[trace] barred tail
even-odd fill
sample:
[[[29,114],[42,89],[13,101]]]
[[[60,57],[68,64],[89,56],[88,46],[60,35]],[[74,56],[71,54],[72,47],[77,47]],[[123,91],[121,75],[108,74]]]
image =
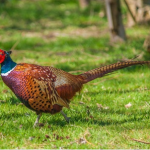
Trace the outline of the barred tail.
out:
[[[86,83],[95,79],[106,75],[107,74],[123,68],[125,68],[129,66],[143,64],[150,64],[150,61],[128,61],[124,62],[120,62],[105,66],[101,67],[91,70],[79,75],[79,78],[80,76],[83,80],[83,83]]]

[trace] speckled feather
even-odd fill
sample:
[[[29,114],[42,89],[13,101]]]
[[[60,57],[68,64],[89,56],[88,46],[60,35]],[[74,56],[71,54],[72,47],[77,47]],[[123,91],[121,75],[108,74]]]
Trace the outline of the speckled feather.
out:
[[[96,78],[101,77],[107,74],[116,70],[124,68],[130,66],[140,64],[150,64],[150,62],[148,61],[128,61],[126,62],[121,62],[101,67],[91,70],[79,75],[73,75],[66,72],[62,70],[51,67],[47,67],[30,64],[23,63],[17,64],[13,71],[12,71],[6,76],[2,76],[3,81],[27,107],[37,112],[38,113],[43,112],[47,112],[53,114],[54,114],[61,111],[63,106],[69,108],[69,104],[73,96],[82,89],[83,84],[84,84]]]
[[[21,63],[23,64],[18,64],[12,72],[7,76],[2,76],[2,78],[4,82],[26,106],[31,109],[36,111],[37,112],[45,112],[54,113],[53,107],[56,103],[57,104],[61,106],[69,107],[69,106],[66,100],[61,98],[54,87],[55,86],[54,82],[56,81],[56,77],[55,74],[53,74],[49,67],[43,67],[36,65]]]

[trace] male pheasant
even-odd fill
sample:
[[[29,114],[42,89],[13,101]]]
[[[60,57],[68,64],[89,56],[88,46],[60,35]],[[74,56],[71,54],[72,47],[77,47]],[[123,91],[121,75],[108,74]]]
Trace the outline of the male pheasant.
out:
[[[94,69],[78,75],[73,75],[62,70],[51,67],[45,66],[33,65],[35,64],[20,63],[18,64],[13,61],[10,56],[10,52],[5,51],[0,49],[1,76],[3,81],[14,93],[21,101],[25,106],[32,110],[36,112],[38,116],[34,124],[35,127],[39,122],[42,112],[47,113],[55,114],[56,113],[61,112],[64,117],[68,122],[68,117],[63,113],[62,108],[65,107],[69,108],[69,104],[74,95],[82,89],[83,84],[114,71],[120,69],[130,66],[140,64],[150,64],[150,61],[131,61],[121,62]]]

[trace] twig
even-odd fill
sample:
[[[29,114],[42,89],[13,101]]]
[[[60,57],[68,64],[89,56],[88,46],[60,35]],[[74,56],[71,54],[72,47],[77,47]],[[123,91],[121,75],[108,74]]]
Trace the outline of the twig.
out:
[[[89,131],[87,129],[84,134],[84,138],[87,143],[93,146],[95,146],[95,145],[91,143],[86,139],[86,135],[90,135]]]
[[[12,46],[11,50],[15,49],[15,47],[19,44],[20,40],[18,40],[18,42],[17,40],[13,46]]]
[[[123,136],[127,139],[131,139],[130,140],[134,141],[145,144],[150,144],[150,142],[146,142],[141,140],[136,139],[125,136]]]
[[[126,5],[132,18],[134,22],[135,23],[136,23],[136,19],[131,10],[126,0],[124,0],[124,2]]]
[[[142,143],[146,144],[150,144],[150,142],[147,142],[136,139],[131,138],[131,140]]]

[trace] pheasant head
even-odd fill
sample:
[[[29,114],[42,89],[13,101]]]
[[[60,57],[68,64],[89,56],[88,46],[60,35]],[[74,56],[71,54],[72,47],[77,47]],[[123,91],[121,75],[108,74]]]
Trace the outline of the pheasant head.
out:
[[[6,57],[11,54],[11,51],[5,51],[0,49],[0,63],[3,63]]]
[[[0,57],[1,71],[1,75],[7,75],[7,73],[11,71],[16,65],[16,63],[12,61],[11,56],[10,58],[11,51],[5,51],[0,49]]]

